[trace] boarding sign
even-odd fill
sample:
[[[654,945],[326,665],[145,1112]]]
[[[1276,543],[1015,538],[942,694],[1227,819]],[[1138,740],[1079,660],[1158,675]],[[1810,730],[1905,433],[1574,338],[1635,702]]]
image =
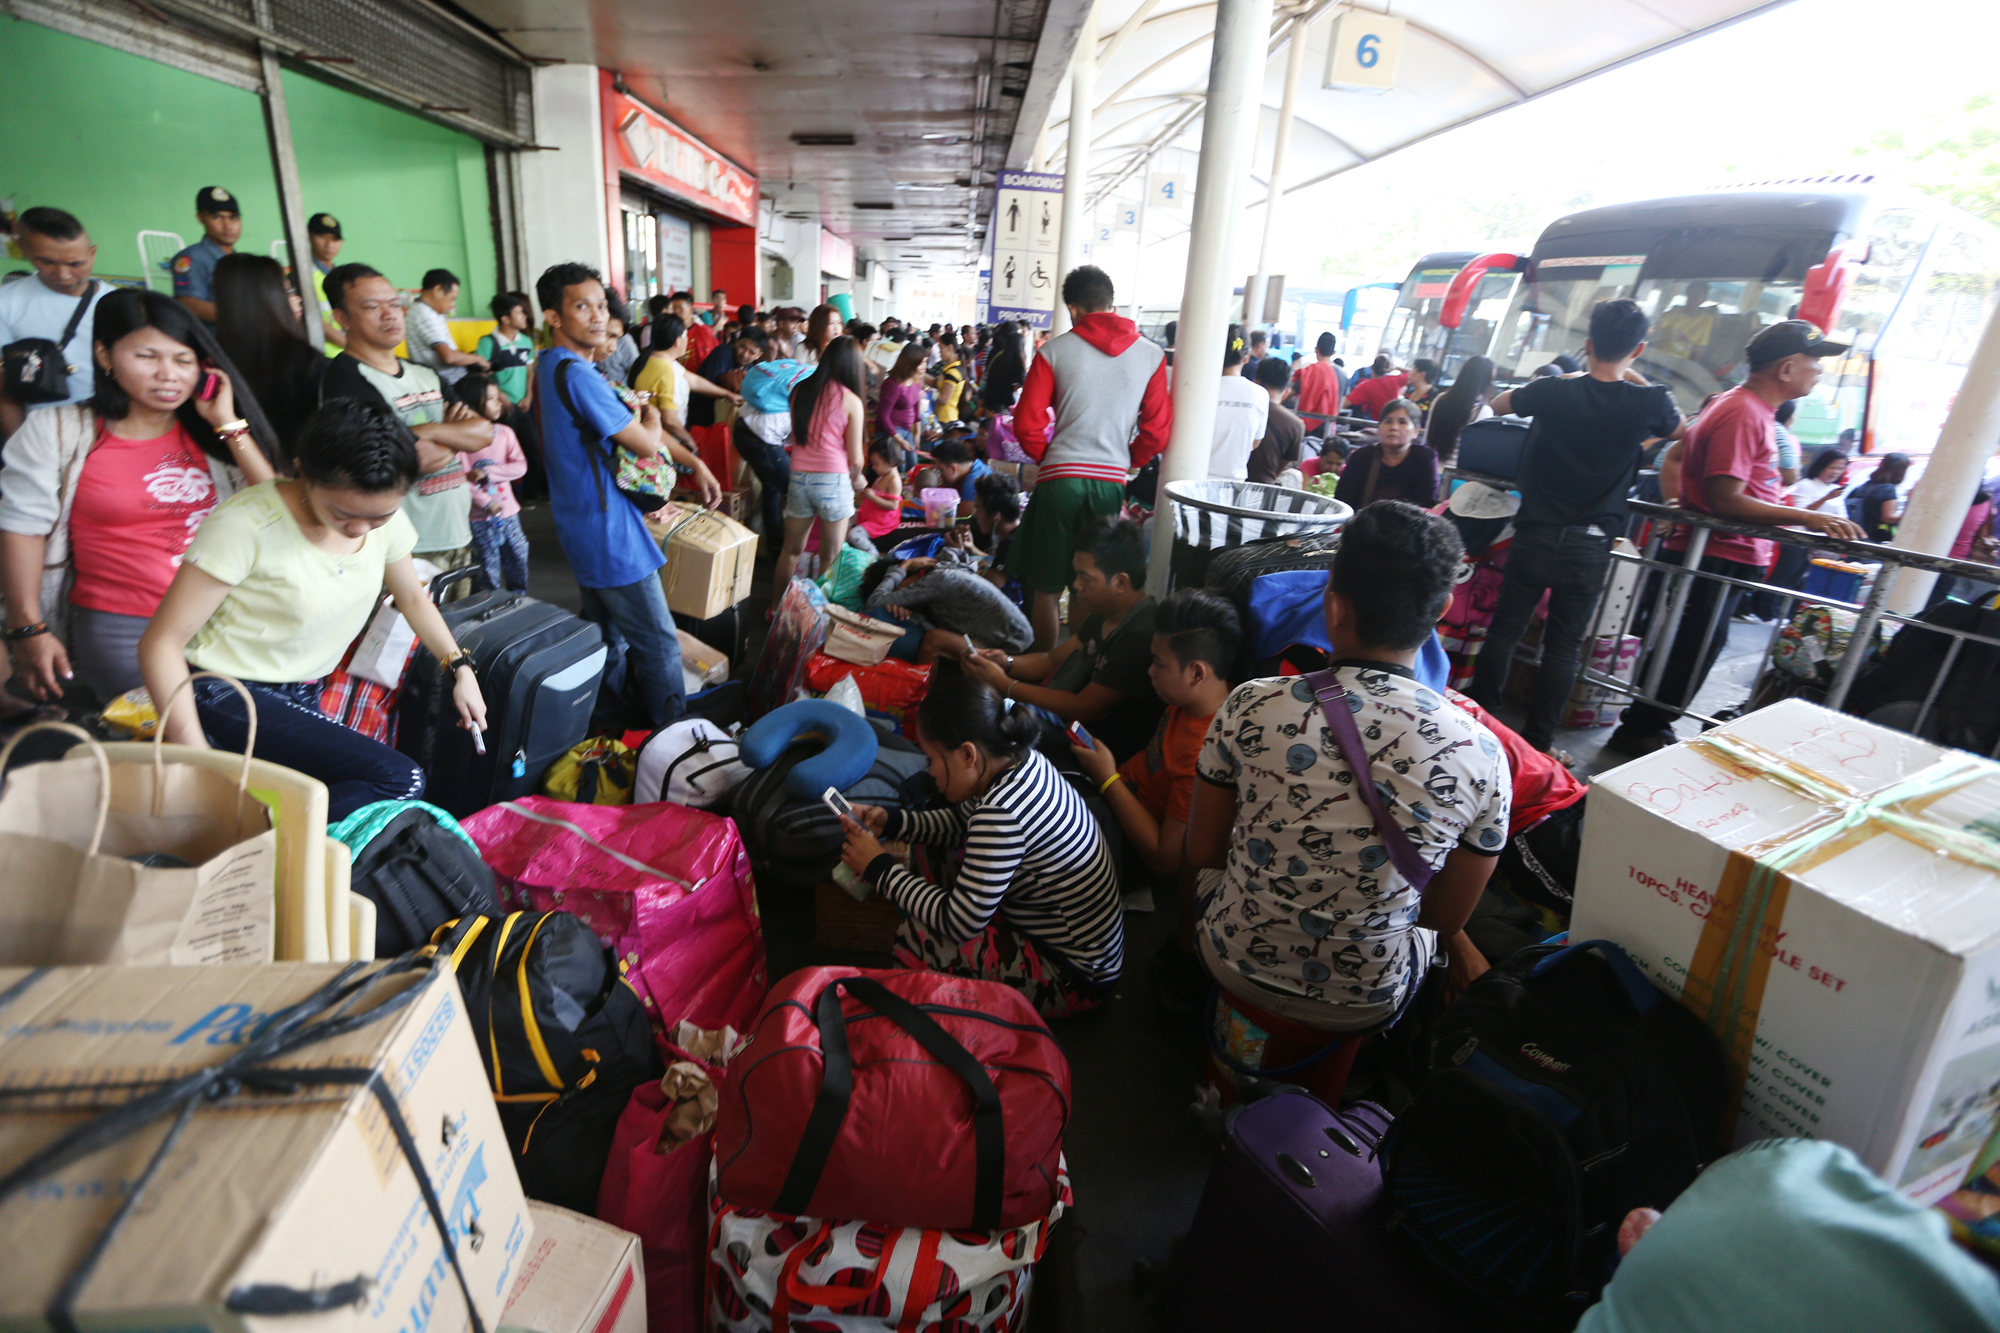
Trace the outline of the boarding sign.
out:
[[[996,184],[994,210],[989,232],[992,239],[986,322],[1021,320],[1036,329],[1050,329],[1061,281],[1059,252],[1064,175],[1044,172],[1002,171]]]

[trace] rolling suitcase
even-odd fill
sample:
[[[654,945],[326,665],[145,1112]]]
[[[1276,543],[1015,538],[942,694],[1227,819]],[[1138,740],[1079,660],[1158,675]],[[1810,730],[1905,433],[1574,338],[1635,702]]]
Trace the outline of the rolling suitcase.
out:
[[[459,727],[450,679],[429,651],[420,648],[405,677],[398,713],[398,748],[422,767],[428,776],[424,798],[460,818],[496,803],[536,793],[545,770],[586,736],[608,655],[599,628],[561,609],[512,590],[485,590],[440,609],[458,645],[471,653],[488,712],[484,755],[477,753],[470,733]],[[433,584],[433,595],[462,577],[485,583],[483,572],[464,570],[441,575]]]
[[[1256,578],[1269,573],[1298,570],[1326,571],[1331,569],[1339,538],[1337,533],[1323,535],[1293,536],[1255,542],[1217,552],[1209,563],[1204,580],[1207,587],[1223,593],[1241,613],[1247,612],[1249,587]]]
[[[1285,1090],[1246,1107],[1232,1122],[1223,1154],[1212,1170],[1175,1270],[1168,1328],[1177,1333],[1253,1327],[1316,1333],[1352,1328],[1396,1329],[1399,1333],[1442,1333],[1479,1326],[1459,1319],[1431,1290],[1421,1259],[1394,1245],[1376,1148],[1392,1120],[1381,1107],[1364,1101],[1337,1112],[1303,1091]]]

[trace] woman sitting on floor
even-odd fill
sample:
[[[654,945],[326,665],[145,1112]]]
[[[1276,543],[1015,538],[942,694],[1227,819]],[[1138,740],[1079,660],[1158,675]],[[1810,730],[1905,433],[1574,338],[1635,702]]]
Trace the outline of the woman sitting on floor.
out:
[[[904,913],[894,950],[898,965],[1002,982],[1022,991],[1044,1017],[1056,1018],[1094,1008],[1120,976],[1123,960],[1122,913],[1117,875],[1106,841],[1080,795],[1034,747],[1041,724],[1024,709],[1009,710],[997,692],[976,680],[945,670],[935,678],[918,714],[920,742],[948,808],[910,813],[857,804],[858,823],[849,819],[843,861]],[[883,848],[877,837],[965,849],[955,884],[947,889],[902,866]]]

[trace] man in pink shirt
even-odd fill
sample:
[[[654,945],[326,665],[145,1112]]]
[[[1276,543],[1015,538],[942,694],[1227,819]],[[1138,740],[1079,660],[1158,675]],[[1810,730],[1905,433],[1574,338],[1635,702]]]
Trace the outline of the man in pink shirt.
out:
[[[1864,540],[1861,529],[1841,515],[1785,506],[1775,452],[1776,407],[1783,402],[1808,395],[1819,381],[1821,356],[1845,353],[1847,345],[1829,341],[1809,322],[1789,319],[1764,329],[1746,346],[1747,381],[1715,398],[1662,459],[1661,490],[1689,510],[1750,523],[1806,527],[1835,539]],[[1611,749],[1641,756],[1677,742],[1672,725],[1700,687],[1720,654],[1741,590],[1708,580],[1693,581],[1670,651],[1657,696],[1668,706],[1634,702],[1606,744]],[[1764,580],[1775,547],[1772,541],[1711,530],[1698,567],[1703,571],[1754,582]],[[1684,563],[1691,529],[1683,528],[1668,538],[1663,558]]]

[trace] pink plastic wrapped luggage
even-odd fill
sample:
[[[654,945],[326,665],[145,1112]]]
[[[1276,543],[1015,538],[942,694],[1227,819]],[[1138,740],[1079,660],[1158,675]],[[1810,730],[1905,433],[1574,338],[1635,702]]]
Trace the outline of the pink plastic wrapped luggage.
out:
[[[747,1028],[756,1020],[767,985],[765,955],[747,856],[731,820],[670,803],[612,806],[581,805],[533,796],[487,808],[462,821],[492,870],[503,902],[518,910],[567,911],[581,917],[616,953],[627,979],[639,993],[655,1023],[668,1031],[684,1019],[706,1029]]]

